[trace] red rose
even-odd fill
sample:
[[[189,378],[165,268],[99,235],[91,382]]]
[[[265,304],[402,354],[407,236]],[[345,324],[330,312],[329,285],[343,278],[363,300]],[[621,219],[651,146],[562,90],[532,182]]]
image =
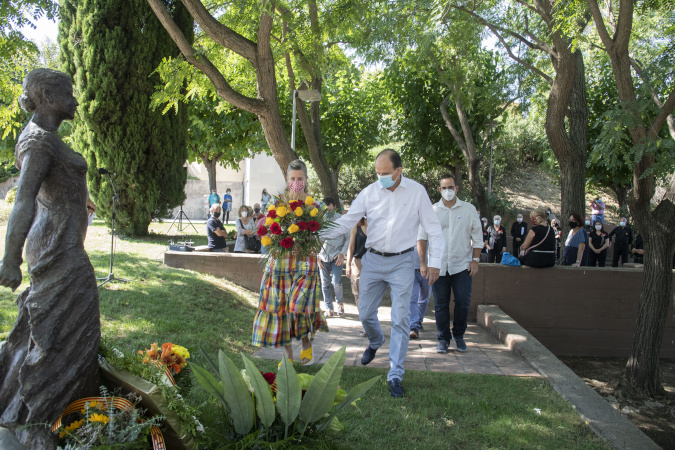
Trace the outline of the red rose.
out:
[[[296,224],[301,232],[307,230],[308,226],[306,222],[304,221],[299,221],[301,222],[297,222]]]
[[[272,210],[268,212],[267,217],[273,218],[273,219],[277,217],[276,210]]]
[[[295,211],[296,208],[304,206],[304,203],[297,201],[292,201],[289,206],[291,211]]]
[[[257,232],[258,236],[265,236],[268,232],[267,228],[263,226],[262,226],[258,228]]]
[[[320,229],[321,227],[321,225],[316,221],[310,221],[308,224],[308,228],[310,232],[314,232]]]
[[[294,243],[293,239],[290,237],[286,237],[280,241],[280,245],[285,248],[287,249],[292,247]]]
[[[277,223],[273,223],[270,227],[270,233],[277,235],[280,235],[282,232],[282,230],[279,224]]]
[[[275,382],[276,376],[276,374],[272,372],[264,373],[262,371],[260,372],[267,383],[271,385]]]

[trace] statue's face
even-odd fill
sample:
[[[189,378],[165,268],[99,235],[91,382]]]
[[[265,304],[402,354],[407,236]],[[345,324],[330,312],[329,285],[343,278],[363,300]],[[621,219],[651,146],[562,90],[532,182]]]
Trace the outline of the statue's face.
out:
[[[62,81],[59,85],[50,95],[51,100],[50,105],[53,111],[64,119],[66,120],[70,120],[74,119],[76,109],[79,104],[73,94],[72,84],[68,81]]]

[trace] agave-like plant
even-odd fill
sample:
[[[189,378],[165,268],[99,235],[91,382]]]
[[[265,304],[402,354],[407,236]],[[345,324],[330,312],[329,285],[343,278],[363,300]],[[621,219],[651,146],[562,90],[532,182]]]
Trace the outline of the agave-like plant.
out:
[[[285,355],[276,377],[276,400],[269,385],[251,360],[242,355],[243,361],[253,391],[252,395],[242,374],[231,360],[221,350],[218,354],[218,365],[213,361],[206,352],[202,351],[207,361],[214,371],[220,375],[218,380],[210,371],[194,363],[189,364],[199,384],[225,407],[228,412],[237,435],[248,436],[253,429],[263,427],[269,429],[276,421],[280,421],[284,428],[284,439],[298,432],[300,440],[311,425],[318,433],[328,428],[338,412],[355,401],[367,392],[381,377],[377,376],[352,388],[338,405],[333,407],[344,365],[346,349],[342,347],[333,355],[313,378],[303,397],[299,378],[292,365]],[[255,421],[256,413],[259,420]]]

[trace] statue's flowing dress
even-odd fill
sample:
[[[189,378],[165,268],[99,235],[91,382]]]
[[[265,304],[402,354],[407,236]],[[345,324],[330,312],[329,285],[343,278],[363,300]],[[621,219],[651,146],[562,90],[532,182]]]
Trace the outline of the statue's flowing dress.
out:
[[[84,247],[87,224],[86,202],[88,197],[86,181],[87,163],[82,156],[71,149],[56,135],[30,122],[19,138],[15,154],[16,166],[20,168],[24,162],[51,161],[49,169],[37,193],[35,214],[26,241],[25,253],[31,285],[17,297],[18,317],[7,339],[0,348],[0,424],[14,429],[18,423],[49,423],[55,420],[68,403],[80,397],[98,393],[98,369],[97,358],[100,335],[99,299],[94,271]],[[19,189],[28,188],[19,181]]]

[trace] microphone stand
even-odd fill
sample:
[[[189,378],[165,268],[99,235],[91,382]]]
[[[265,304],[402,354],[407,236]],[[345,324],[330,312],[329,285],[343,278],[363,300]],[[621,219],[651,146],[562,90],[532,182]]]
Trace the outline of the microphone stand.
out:
[[[98,286],[99,288],[105,284],[109,282],[129,282],[129,280],[115,277],[113,272],[114,250],[115,228],[115,207],[116,201],[119,205],[119,198],[114,184],[109,172],[106,173],[113,190],[112,205],[111,228],[111,241],[110,264],[109,275],[104,278],[97,278],[97,280],[102,281]],[[123,209],[120,203],[120,209],[124,210]]]

